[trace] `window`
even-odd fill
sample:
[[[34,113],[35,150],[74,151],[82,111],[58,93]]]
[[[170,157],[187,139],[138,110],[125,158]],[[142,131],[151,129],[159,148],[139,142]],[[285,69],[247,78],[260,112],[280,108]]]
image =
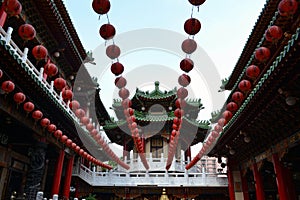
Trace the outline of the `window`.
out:
[[[159,138],[157,137],[153,138],[151,138],[151,150],[150,150],[152,153],[153,158],[159,158],[161,157],[161,153],[163,153],[163,140],[160,136]]]

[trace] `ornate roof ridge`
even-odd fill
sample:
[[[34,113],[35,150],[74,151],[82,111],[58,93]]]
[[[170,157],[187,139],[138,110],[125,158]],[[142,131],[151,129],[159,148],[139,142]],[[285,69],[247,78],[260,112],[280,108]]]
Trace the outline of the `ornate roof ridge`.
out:
[[[147,91],[146,92],[141,90],[137,88],[136,91],[136,96],[139,96],[150,99],[158,99],[165,98],[173,96],[177,95],[176,94],[177,89],[176,87],[172,90],[168,91],[164,91],[164,92],[159,89],[159,81],[155,81],[155,89],[152,91],[151,92]]]

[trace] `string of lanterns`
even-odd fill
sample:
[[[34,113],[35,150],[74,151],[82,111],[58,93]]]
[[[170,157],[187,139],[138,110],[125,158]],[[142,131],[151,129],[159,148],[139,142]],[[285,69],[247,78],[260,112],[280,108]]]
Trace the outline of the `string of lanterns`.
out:
[[[67,137],[67,136],[62,135],[60,130],[56,130],[56,126],[54,124],[50,124],[50,120],[47,118],[42,119],[43,113],[39,110],[33,111],[35,107],[32,102],[26,102],[23,104],[23,108],[27,115],[32,112],[32,116],[36,121],[40,120],[40,125],[44,128],[49,132],[54,134],[58,139],[62,139],[61,141],[69,147],[73,147],[78,150],[77,153],[79,153],[80,148],[76,148],[74,144],[72,145]],[[38,62],[44,59],[46,62],[41,73],[43,73],[45,81],[49,77],[55,77],[58,73],[58,69],[56,65],[52,63],[50,58],[49,58],[47,49],[42,45],[36,45],[32,50],[32,55]],[[70,102],[73,97],[73,93],[71,89],[69,89],[64,78],[59,77],[54,80],[53,85],[58,92],[60,92],[61,96],[65,103],[69,105],[71,109],[72,105]],[[98,130],[94,129],[92,123],[84,124],[82,125],[86,125],[87,130],[91,132],[95,135],[99,135],[96,139],[102,139],[100,142],[101,146],[107,153],[110,156],[118,163],[126,169],[130,167],[122,162],[111,150],[107,144],[101,137],[98,133]],[[9,16],[15,16],[21,14],[22,6],[19,1],[15,0],[4,0],[3,5],[5,10]],[[29,24],[24,24],[19,27],[18,32],[19,36],[26,42],[35,38],[36,32],[33,26]],[[88,159],[95,164],[111,169],[111,167],[102,163],[91,156],[82,149],[80,155]],[[13,81],[6,81],[2,83],[2,89],[5,93],[9,93],[13,91],[15,87]],[[23,93],[19,92],[14,95],[14,99],[17,104],[17,106],[21,104],[26,100],[26,96]],[[78,118],[76,110],[73,110]],[[79,110],[79,102],[77,108]],[[1,70],[1,76],[3,74]],[[99,141],[96,142],[99,144]]]
[[[35,120],[35,124],[39,122],[39,123],[44,130],[46,130],[56,138],[62,143],[71,149],[76,153],[83,157],[89,161],[95,164],[108,169],[112,169],[112,167],[104,163],[103,163],[92,156],[90,155],[82,149],[75,143],[65,135],[64,136],[62,131],[57,129],[56,125],[51,123],[49,119],[45,117],[43,119],[43,114],[41,110],[35,109],[35,104],[30,101],[26,101],[26,98],[27,99],[25,94],[21,92],[17,92],[13,94],[13,99],[16,104],[17,104],[17,109],[22,103],[24,112],[25,111],[27,117],[31,113],[31,117]],[[2,81],[1,88],[5,95],[7,95],[11,93],[15,90],[15,84],[10,80]],[[2,78],[3,74],[2,70],[0,70],[0,78]]]
[[[197,44],[195,40],[194,41],[194,36],[199,32],[201,28],[201,22],[197,19],[192,17],[193,13],[193,8],[192,10],[191,18],[185,21],[184,28],[185,32],[189,35],[188,39],[184,40],[181,46],[183,51],[187,54],[186,58],[182,59],[180,63],[180,69],[185,72],[178,77],[178,82],[181,87],[177,91],[177,99],[175,103],[176,109],[174,112],[175,118],[174,116],[173,122],[172,129],[169,141],[168,155],[167,160],[166,166],[166,170],[170,169],[175,154],[180,134],[180,130],[182,126],[182,122],[184,114],[184,108],[186,105],[185,99],[188,95],[188,90],[185,88],[190,84],[191,80],[189,75],[184,73],[188,73],[194,68],[194,63],[192,59],[190,59],[190,55],[197,49]],[[203,4],[206,0],[188,0],[193,6],[197,6],[199,11],[199,6]]]
[[[261,74],[261,67],[256,65],[252,63],[246,68],[245,73],[246,77],[238,83],[238,90],[234,91],[231,96],[231,100],[226,104],[226,110],[222,113],[221,117],[218,121],[217,125],[215,125],[213,130],[210,133],[208,138],[204,144],[202,148],[192,161],[186,166],[186,169],[189,169],[198,162],[205,153],[210,149],[212,145],[220,135],[223,130],[223,128],[231,119],[253,87],[253,83],[258,79]],[[278,5],[278,12],[281,17],[291,18],[296,12],[298,8],[298,2],[295,0],[282,0]],[[283,31],[281,27],[274,25],[268,27],[264,35],[265,40],[270,43],[276,46],[279,40],[281,40],[283,36]],[[266,47],[262,46],[257,48],[254,52],[254,57],[257,62],[264,66],[271,56],[271,50]],[[230,148],[230,153],[232,156],[235,152],[234,149]]]
[[[112,60],[111,71],[116,77],[115,82],[114,80],[115,85],[119,90],[118,94],[122,99],[122,105],[125,117],[134,142],[134,144],[144,166],[148,171],[149,167],[148,162],[147,162],[144,150],[143,140],[140,135],[139,132],[134,114],[134,109],[131,108],[132,104],[131,100],[129,99],[130,93],[126,86],[128,81],[121,75],[124,71],[124,66],[119,62],[118,57],[120,56],[121,52],[120,48],[116,45],[115,45],[114,40],[112,45],[107,46],[106,51],[106,55]],[[114,26],[110,24],[109,19],[107,14],[110,9],[110,4],[109,0],[94,0],[92,4],[94,11],[100,15],[106,14],[107,16],[108,22],[100,27],[99,33],[102,38],[107,41],[113,39],[116,33]]]

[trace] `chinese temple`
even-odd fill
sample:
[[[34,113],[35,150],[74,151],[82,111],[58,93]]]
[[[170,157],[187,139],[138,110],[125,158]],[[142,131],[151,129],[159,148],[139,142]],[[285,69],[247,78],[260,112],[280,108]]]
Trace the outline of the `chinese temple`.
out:
[[[199,120],[198,115],[203,107],[200,99],[186,99],[185,88],[190,82],[190,77],[186,74],[180,76],[178,81],[182,88],[163,91],[159,81],[153,82],[153,91],[145,91],[138,87],[130,100],[125,80],[122,76],[123,66],[117,60],[121,50],[115,45],[109,46],[107,55],[113,62],[111,71],[117,76],[115,84],[119,89],[120,99],[114,99],[111,107],[115,116],[111,116],[102,102],[101,88],[105,83],[98,83],[96,78],[91,76],[84,64],[94,62],[91,54],[85,50],[62,0],[5,0],[0,2],[0,193],[0,199],[27,199],[31,200],[52,199],[101,199],[108,200],[131,199],[143,200],[174,199],[216,200],[220,199],[241,200],[262,200],[266,199],[295,200],[300,198],[300,145],[300,81],[299,54],[300,14],[297,0],[267,0],[230,77],[222,82],[221,90],[227,90],[231,92],[220,111],[213,114],[211,121]],[[193,36],[199,32],[201,25],[196,18],[187,19],[184,29],[189,36]],[[110,9],[109,0],[94,0],[92,7],[99,15],[106,14]],[[101,26],[100,35],[108,41],[115,34],[113,26],[108,23]],[[189,55],[195,50],[194,36],[182,43],[182,50]],[[180,65],[181,69],[187,73],[193,68],[191,59],[185,58]],[[200,143],[204,145],[195,157],[191,156],[191,147]],[[187,0],[194,6],[200,6],[206,0]],[[117,155],[116,146],[122,147],[122,155]],[[207,164],[215,166],[206,171]],[[215,167],[217,161],[221,167]]]

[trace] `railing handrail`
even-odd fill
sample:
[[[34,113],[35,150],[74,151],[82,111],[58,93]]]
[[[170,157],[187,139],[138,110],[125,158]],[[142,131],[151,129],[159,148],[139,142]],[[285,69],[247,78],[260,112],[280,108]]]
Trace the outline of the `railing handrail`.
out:
[[[39,71],[36,68],[27,57],[27,53],[28,49],[26,47],[23,53],[19,47],[15,44],[11,38],[11,35],[12,29],[10,26],[7,31],[11,31],[9,35],[0,25],[0,32],[1,40],[5,40],[7,45],[11,46],[14,50],[15,53],[19,56],[29,69],[36,78],[35,80],[40,82],[39,83],[44,87],[48,89],[49,93],[56,101],[60,107],[64,109],[68,115],[78,126],[75,127],[80,127],[87,137],[96,145],[97,145],[95,141],[93,139],[87,132],[88,132],[86,128],[80,124],[80,120],[78,118],[74,113],[69,107],[69,103],[65,103],[62,98],[61,94],[59,95],[53,88],[53,80],[51,84],[49,84],[43,77],[43,70]]]

